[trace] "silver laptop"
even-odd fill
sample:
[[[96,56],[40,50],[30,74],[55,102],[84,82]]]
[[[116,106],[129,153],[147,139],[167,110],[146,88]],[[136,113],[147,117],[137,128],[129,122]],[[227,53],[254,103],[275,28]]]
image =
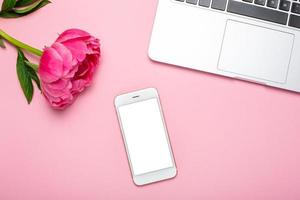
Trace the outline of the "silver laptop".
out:
[[[300,0],[189,0],[159,0],[152,36],[149,49],[149,57],[156,61],[230,77],[249,81],[296,92],[300,92]]]

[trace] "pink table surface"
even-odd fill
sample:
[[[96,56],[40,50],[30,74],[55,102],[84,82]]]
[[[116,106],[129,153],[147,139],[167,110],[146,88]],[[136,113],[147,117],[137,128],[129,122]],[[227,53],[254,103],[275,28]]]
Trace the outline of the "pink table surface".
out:
[[[77,27],[87,30],[102,39],[103,52],[101,68],[96,75],[94,85],[78,99],[76,103],[64,112],[53,111],[47,104],[41,94],[36,93],[31,106],[27,105],[20,89],[15,70],[16,50],[10,46],[5,50],[0,49],[1,72],[0,125],[0,200],[59,200],[158,199],[253,200],[300,200],[300,95],[263,86],[152,62],[146,55],[157,4],[157,0],[130,0],[125,1],[97,0],[84,1],[54,0],[52,4],[29,16],[21,19],[6,20],[0,19],[0,27],[18,38],[40,48],[51,44],[60,32],[68,28]],[[125,152],[113,104],[114,97],[121,93],[147,87],[156,87],[159,91],[178,168],[178,176],[174,179],[143,187],[136,187],[132,182]]]

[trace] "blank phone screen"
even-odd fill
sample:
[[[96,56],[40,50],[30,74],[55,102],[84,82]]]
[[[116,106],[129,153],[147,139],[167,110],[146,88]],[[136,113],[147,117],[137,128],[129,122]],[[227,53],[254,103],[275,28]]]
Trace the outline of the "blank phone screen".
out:
[[[173,166],[173,163],[170,150],[166,132],[165,131],[163,120],[157,99],[153,98],[139,102],[126,105],[119,107],[119,113],[120,117],[126,144],[130,159],[133,170],[134,175],[139,175],[171,167]]]

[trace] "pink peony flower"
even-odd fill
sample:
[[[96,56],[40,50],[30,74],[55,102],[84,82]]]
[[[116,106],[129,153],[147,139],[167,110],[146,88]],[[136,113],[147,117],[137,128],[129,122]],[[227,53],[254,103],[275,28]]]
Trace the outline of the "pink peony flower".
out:
[[[51,47],[46,48],[43,53],[38,71],[41,82],[42,92],[52,107],[56,109],[63,109],[72,104],[78,95],[84,91],[91,83],[96,68],[99,62],[100,54],[100,45],[99,40],[84,31],[77,29],[71,29],[62,33]]]

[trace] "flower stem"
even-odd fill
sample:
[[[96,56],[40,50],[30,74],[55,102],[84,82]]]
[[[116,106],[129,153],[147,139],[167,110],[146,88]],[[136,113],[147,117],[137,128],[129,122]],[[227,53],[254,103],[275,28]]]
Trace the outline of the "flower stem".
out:
[[[35,55],[40,56],[43,54],[43,51],[40,50],[30,46],[12,37],[0,29],[0,37],[1,37],[13,45],[17,47],[25,50]]]

